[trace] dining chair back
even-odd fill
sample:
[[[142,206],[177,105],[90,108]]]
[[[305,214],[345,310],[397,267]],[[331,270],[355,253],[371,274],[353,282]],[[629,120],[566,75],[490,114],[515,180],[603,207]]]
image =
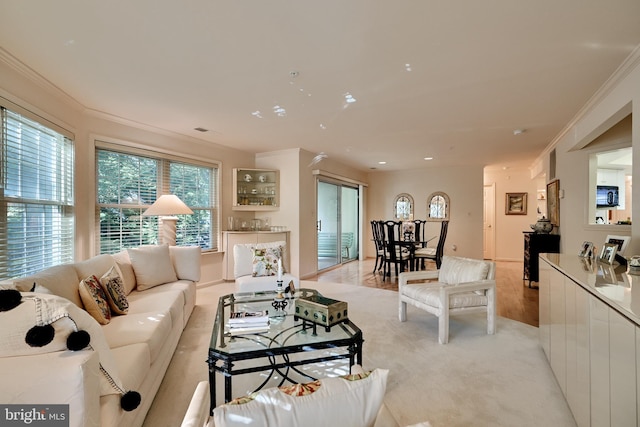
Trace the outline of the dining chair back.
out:
[[[449,220],[441,221],[441,228],[439,237],[437,245],[435,248],[431,247],[426,247],[420,248],[416,250],[414,256],[417,263],[421,262],[425,260],[431,260],[435,261],[437,270],[441,265],[448,228]]]
[[[375,245],[376,251],[376,259],[373,272],[375,274],[379,270],[384,267],[385,263],[385,234],[383,221],[379,220],[372,220],[371,223],[373,240]]]
[[[398,221],[389,220],[384,221],[385,241],[386,245],[385,250],[385,268],[384,270],[385,276],[391,276],[391,265],[395,266],[395,272],[396,276],[403,271],[410,261],[410,254],[408,250],[400,245],[402,241],[402,222]]]

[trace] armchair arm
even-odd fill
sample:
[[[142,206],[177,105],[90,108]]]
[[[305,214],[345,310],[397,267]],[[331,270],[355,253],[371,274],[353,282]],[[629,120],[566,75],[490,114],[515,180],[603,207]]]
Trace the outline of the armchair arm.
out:
[[[408,283],[408,281],[427,280],[434,280],[438,279],[439,271],[437,270],[431,270],[427,271],[421,271],[403,272],[399,274],[399,287]]]
[[[495,289],[496,284],[495,280],[489,279],[485,280],[471,282],[463,283],[455,285],[443,286],[447,294],[464,293],[474,291]]]

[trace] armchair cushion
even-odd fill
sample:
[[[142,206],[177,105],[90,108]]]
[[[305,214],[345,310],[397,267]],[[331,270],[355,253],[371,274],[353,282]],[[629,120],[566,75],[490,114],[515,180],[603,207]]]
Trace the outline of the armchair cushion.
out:
[[[490,264],[471,259],[446,256],[443,256],[442,264],[439,270],[439,274],[438,278],[439,282],[446,284],[457,284],[477,281],[486,279],[489,272]]]

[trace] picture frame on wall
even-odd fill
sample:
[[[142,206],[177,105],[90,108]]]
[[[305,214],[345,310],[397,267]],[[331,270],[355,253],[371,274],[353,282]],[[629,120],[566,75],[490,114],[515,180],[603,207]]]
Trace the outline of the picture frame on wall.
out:
[[[609,243],[605,243],[602,248],[599,259],[600,262],[608,264],[613,264],[615,260],[615,256],[618,248],[617,244]]]
[[[506,193],[505,208],[505,215],[527,215],[527,193]]]
[[[579,254],[580,257],[585,258],[591,258],[591,257],[593,253],[594,246],[592,242],[586,241],[582,244]]]
[[[548,218],[555,227],[559,227],[559,179],[554,179],[547,184],[547,208]]]

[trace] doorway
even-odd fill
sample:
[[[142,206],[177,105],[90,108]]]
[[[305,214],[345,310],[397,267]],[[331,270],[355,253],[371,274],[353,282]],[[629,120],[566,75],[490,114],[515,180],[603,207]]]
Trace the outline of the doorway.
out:
[[[318,271],[324,270],[359,258],[359,188],[347,184],[318,177],[317,186],[317,249]]]

